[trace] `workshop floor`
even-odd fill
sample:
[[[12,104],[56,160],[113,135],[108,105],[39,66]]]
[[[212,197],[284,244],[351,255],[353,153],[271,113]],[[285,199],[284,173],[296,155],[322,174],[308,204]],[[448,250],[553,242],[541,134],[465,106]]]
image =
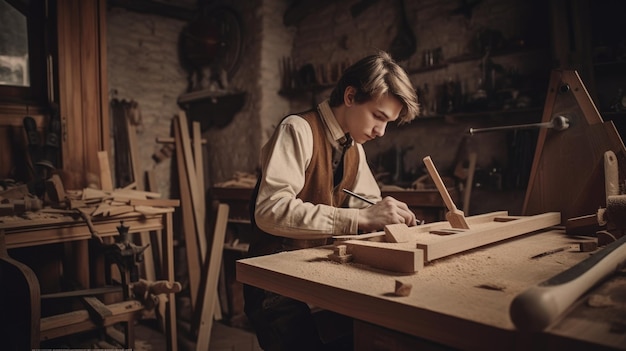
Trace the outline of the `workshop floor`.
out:
[[[260,351],[261,349],[258,344],[255,334],[247,330],[226,325],[222,322],[214,321],[209,347],[209,351]],[[148,324],[140,323],[136,326],[135,333],[135,346],[134,351],[166,351],[166,340],[164,335],[159,331]],[[195,345],[191,344],[187,345],[183,341],[179,343],[179,350],[183,351],[190,350],[195,350]]]

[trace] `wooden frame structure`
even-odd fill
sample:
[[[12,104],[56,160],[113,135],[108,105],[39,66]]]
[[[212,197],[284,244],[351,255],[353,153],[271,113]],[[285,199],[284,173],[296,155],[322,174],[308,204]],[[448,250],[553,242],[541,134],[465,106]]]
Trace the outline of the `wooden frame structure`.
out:
[[[626,149],[612,121],[604,122],[576,71],[566,70],[554,70],[551,75],[543,113],[542,122],[548,122],[555,116],[561,115],[569,119],[570,127],[562,132],[544,128],[540,131],[522,212],[524,216],[553,211],[562,212],[562,224],[566,223],[567,219],[596,213],[598,208],[605,206],[606,199],[604,185],[604,152],[611,150],[617,155],[621,175],[626,174]]]

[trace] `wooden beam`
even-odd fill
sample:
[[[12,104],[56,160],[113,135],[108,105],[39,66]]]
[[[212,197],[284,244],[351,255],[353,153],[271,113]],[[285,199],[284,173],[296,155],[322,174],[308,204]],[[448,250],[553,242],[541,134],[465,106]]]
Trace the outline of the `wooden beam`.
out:
[[[197,308],[197,313],[199,310],[199,320],[198,331],[197,350],[208,350],[213,322],[213,318],[215,315],[215,309],[219,308],[218,299],[218,281],[222,260],[222,256],[226,231],[226,227],[228,223],[229,206],[226,204],[219,204],[217,210],[210,255],[207,260],[207,264],[205,264],[205,283],[203,287],[203,296],[201,302],[201,308]]]
[[[393,243],[387,243],[356,240],[349,240],[343,243],[347,246],[348,253],[351,254],[355,263],[360,263],[369,265],[375,268],[383,269],[395,272],[408,273],[413,273],[423,268],[424,258],[423,251],[420,249],[407,248]]]
[[[201,266],[199,252],[195,249],[196,235],[196,229],[193,217],[193,205],[191,197],[189,178],[187,174],[183,152],[182,140],[180,130],[180,124],[174,119],[173,124],[176,143],[176,156],[178,173],[179,191],[181,205],[183,233],[185,244],[185,250],[187,258],[187,265],[191,305],[192,311],[196,305],[199,284],[200,282],[200,268]]]
[[[43,341],[66,335],[73,334],[112,325],[119,322],[129,322],[135,319],[135,314],[144,308],[140,302],[132,300],[108,305],[105,307],[112,313],[101,321],[97,323],[91,320],[88,310],[80,310],[62,314],[42,318],[40,324],[41,334],[40,338]]]
[[[560,224],[562,215],[558,212],[550,212],[542,214],[523,218],[507,222],[495,222],[460,233],[446,236],[438,236],[432,235],[427,238],[417,240],[417,248],[424,250],[424,257],[426,261],[430,261],[507,239]]]
[[[108,152],[106,151],[98,151],[98,156],[100,172],[100,183],[102,191],[113,191],[113,184],[111,172],[110,167]]]
[[[192,211],[194,218],[196,233],[196,239],[195,241],[200,252],[201,262],[202,264],[207,249],[205,223],[205,204],[202,202],[204,197],[201,189],[199,189],[200,184],[198,180],[195,162],[193,157],[189,133],[189,128],[185,112],[181,110],[177,119],[179,126],[178,132],[180,137],[182,150],[183,159],[187,175],[192,204]]]

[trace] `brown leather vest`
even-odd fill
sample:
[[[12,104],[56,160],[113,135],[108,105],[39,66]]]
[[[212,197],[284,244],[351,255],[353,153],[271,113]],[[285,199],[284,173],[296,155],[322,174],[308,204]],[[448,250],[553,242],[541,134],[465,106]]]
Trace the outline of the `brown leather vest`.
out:
[[[333,146],[327,138],[324,125],[318,111],[310,111],[301,115],[310,125],[313,136],[313,149],[311,161],[305,172],[305,179],[304,188],[295,196],[303,201],[315,204],[323,204],[338,207],[347,207],[347,196],[341,189],[353,190],[359,163],[359,154],[356,146],[349,147],[344,154],[343,177],[335,188],[333,181],[333,171],[332,162]],[[329,239],[317,239],[313,240],[299,239],[293,239],[272,235],[261,230],[254,221],[254,214],[259,182],[258,181],[250,203],[253,234],[249,251],[249,256],[259,256],[288,250],[325,245],[329,243]]]

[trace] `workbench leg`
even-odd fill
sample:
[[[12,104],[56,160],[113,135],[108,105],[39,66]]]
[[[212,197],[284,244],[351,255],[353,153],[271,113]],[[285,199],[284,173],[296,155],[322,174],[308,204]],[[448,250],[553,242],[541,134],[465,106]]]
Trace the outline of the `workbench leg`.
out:
[[[162,237],[163,241],[162,247],[163,249],[163,268],[163,272],[166,276],[167,281],[173,284],[175,282],[174,269],[173,231],[172,214],[173,213],[169,212],[163,215],[163,224],[164,232]],[[167,349],[171,351],[177,351],[177,338],[176,315],[176,302],[174,293],[169,293],[166,305],[166,327]]]
[[[123,323],[124,324],[125,336],[125,348],[129,349],[130,350],[134,350],[135,346],[135,331],[134,326],[135,318],[131,318],[131,320],[127,322]]]

